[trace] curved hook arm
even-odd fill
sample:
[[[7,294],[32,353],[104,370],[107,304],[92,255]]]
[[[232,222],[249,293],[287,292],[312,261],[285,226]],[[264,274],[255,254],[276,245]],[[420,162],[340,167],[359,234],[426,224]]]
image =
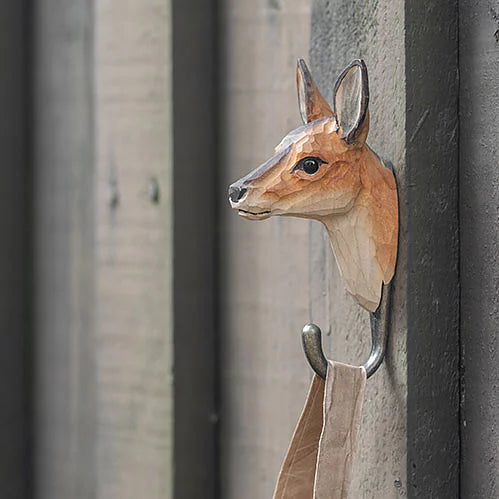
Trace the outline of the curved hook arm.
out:
[[[367,379],[374,374],[380,366],[384,359],[388,334],[391,293],[391,283],[384,286],[380,305],[375,313],[371,313],[370,321],[372,342],[370,354],[363,366],[366,369]],[[313,324],[307,324],[302,331],[302,342],[304,351],[307,359],[310,365],[316,374],[323,379],[326,379],[327,367],[327,360],[322,350],[321,331],[317,325]]]

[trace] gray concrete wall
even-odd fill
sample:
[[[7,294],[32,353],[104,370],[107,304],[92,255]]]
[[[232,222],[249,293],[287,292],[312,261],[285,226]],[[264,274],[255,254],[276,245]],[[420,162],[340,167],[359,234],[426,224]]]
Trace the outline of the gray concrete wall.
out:
[[[496,2],[484,2],[476,0],[460,0],[460,225],[461,247],[461,332],[463,377],[461,427],[462,443],[461,498],[497,497],[499,493],[498,464],[499,438],[497,434],[499,419],[499,398],[497,388],[499,381],[497,354],[499,347],[498,323],[499,319],[498,293],[499,285],[499,229],[497,221],[499,202],[498,135],[499,125],[499,8]]]
[[[217,386],[217,260],[216,243],[218,234],[217,211],[219,198],[217,150],[217,129],[218,110],[217,85],[218,75],[216,41],[218,26],[216,0],[174,0],[173,5],[173,99],[174,167],[174,295],[175,443],[175,498],[180,499],[218,499],[217,412],[216,402]]]
[[[389,497],[403,495],[411,497],[456,497],[459,492],[459,330],[458,143],[457,1],[453,0],[442,2],[355,2],[316,0],[312,13],[312,63],[321,76],[320,81],[331,93],[335,74],[350,58],[364,57],[370,70],[371,106],[371,131],[368,141],[379,154],[392,162],[395,167],[399,189],[401,230],[392,325],[387,358],[380,372],[368,382],[359,456],[353,484],[353,496]],[[324,257],[319,251],[311,261],[316,268],[329,268],[329,281],[321,284],[327,298],[313,314],[331,326],[330,354],[356,363],[367,354],[367,321],[351,303],[346,301],[329,254]]]
[[[344,67],[354,58],[363,58],[368,66],[370,93],[370,131],[367,142],[378,154],[391,162],[394,166],[399,187],[400,205],[400,242],[394,292],[392,322],[386,360],[376,374],[368,380],[362,418],[362,424],[351,489],[351,497],[397,498],[406,494],[406,413],[407,409],[406,346],[407,327],[406,322],[406,235],[407,231],[405,183],[406,101],[404,24],[404,1],[391,2],[338,0],[315,0],[312,4],[312,30],[311,65],[318,84],[331,103],[336,78]],[[312,293],[310,301],[310,318],[322,327],[326,334],[324,343],[328,357],[357,365],[367,360],[370,347],[369,314],[361,309],[345,291],[322,225],[313,223],[311,227],[309,255],[311,269],[310,284]]]
[[[190,80],[176,95],[183,100],[209,77],[195,119],[194,135],[208,129],[203,141],[188,142],[189,121],[183,117],[176,168],[189,161],[189,168],[174,178],[190,194],[174,202],[179,210],[193,209],[175,217],[175,222],[189,224],[175,251],[189,245],[199,259],[189,268],[190,251],[184,252],[181,268],[193,293],[178,294],[175,310],[207,312],[191,320],[198,333],[207,319],[207,334],[192,353],[207,358],[195,370],[207,390],[192,407],[197,429],[203,428],[203,458],[196,454],[196,478],[182,489],[187,497],[203,493],[198,484],[205,483],[210,495],[217,489],[213,475],[220,471],[220,497],[269,497],[312,376],[299,343],[302,325],[312,319],[325,331],[325,348],[331,358],[360,364],[369,351],[368,318],[344,291],[322,226],[301,220],[273,219],[259,223],[242,220],[227,206],[226,186],[265,160],[285,133],[300,124],[295,89],[295,58],[310,55],[312,71],[329,100],[337,74],[352,58],[364,57],[369,67],[371,94],[371,147],[394,164],[400,189],[401,240],[388,353],[382,368],[368,383],[361,436],[352,485],[352,497],[456,497],[459,423],[458,378],[457,99],[456,2],[313,0],[312,5],[301,0],[225,0],[220,3],[219,73],[219,119],[211,119],[206,97],[214,90],[212,76],[183,70]],[[52,0],[40,1],[34,15],[34,274],[34,312],[36,364],[36,474],[39,497],[172,497],[174,431],[194,450],[187,419],[175,428],[173,422],[172,178],[171,105],[171,19],[168,1],[72,3],[61,6]],[[219,191],[219,325],[213,312],[209,291],[216,290],[213,229],[217,217],[210,210]],[[196,397],[189,373],[188,348],[196,336],[177,342],[179,375],[186,375],[176,389]],[[216,451],[214,426],[220,416],[220,469],[212,462],[203,470],[203,460]],[[463,102],[463,113],[484,106],[479,98]],[[194,23],[184,11],[186,30],[203,21],[201,12]],[[209,170],[195,174],[203,166],[219,170],[217,187]],[[470,236],[462,246],[483,255]],[[478,452],[470,436],[464,455]],[[186,470],[189,462],[187,447],[178,470]],[[218,365],[219,393],[214,393],[215,361]],[[206,179],[191,191],[185,187],[196,178]],[[474,267],[461,267],[472,283]],[[220,395],[220,413],[209,412]],[[176,416],[189,417],[188,402]],[[471,140],[461,153],[475,154]],[[213,164],[218,133],[219,165]],[[472,190],[464,212],[477,200]],[[213,351],[216,324],[220,351]],[[195,217],[207,224],[193,231]],[[482,371],[471,379],[477,391]],[[197,276],[206,288],[195,288]],[[195,205],[202,193],[204,206]],[[176,481],[189,479],[180,472]],[[484,234],[492,228],[478,225]]]

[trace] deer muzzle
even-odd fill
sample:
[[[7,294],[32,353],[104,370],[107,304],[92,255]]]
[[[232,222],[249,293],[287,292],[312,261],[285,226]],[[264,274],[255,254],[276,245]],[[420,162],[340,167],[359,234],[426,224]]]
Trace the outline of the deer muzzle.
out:
[[[260,220],[268,218],[270,215],[270,210],[266,210],[261,207],[253,206],[249,200],[249,191],[242,179],[229,186],[229,201],[232,208],[238,210],[239,215],[251,220]]]

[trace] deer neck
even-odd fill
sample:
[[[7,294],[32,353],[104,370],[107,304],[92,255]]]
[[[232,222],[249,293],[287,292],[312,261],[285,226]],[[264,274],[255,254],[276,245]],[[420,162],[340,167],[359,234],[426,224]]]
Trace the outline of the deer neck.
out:
[[[346,288],[364,309],[374,312],[379,305],[383,283],[387,283],[393,278],[397,252],[398,228],[398,204],[395,180],[392,172],[382,164],[378,157],[369,150],[370,154],[361,166],[361,175],[362,187],[351,209],[345,214],[327,216],[321,220],[327,229],[338,266]]]

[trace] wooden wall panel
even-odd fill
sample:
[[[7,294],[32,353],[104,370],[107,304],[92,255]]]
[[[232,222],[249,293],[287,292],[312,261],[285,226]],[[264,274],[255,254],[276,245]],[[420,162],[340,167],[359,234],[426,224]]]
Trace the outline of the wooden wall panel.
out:
[[[241,0],[224,0],[220,7],[222,34],[220,41],[220,57],[223,67],[220,80],[221,100],[220,154],[221,158],[220,201],[221,231],[220,238],[221,306],[220,357],[221,389],[221,475],[222,497],[240,499],[271,496],[279,468],[301,409],[311,375],[301,349],[300,331],[309,318],[309,225],[307,221],[279,218],[257,223],[241,219],[229,206],[226,193],[228,185],[266,160],[286,132],[300,124],[295,85],[296,58],[308,56],[309,23],[309,3],[302,0],[259,0],[251,3]]]
[[[94,302],[94,207],[93,100],[92,96],[93,46],[92,10],[88,4],[75,0],[62,4],[53,0],[38,1],[33,16],[33,152],[33,298],[34,302],[33,331],[35,359],[34,377],[35,433],[34,449],[35,483],[37,497],[50,499],[90,497],[95,493],[95,379],[93,306]]]
[[[218,59],[216,48],[217,24],[217,0],[173,0],[173,69],[174,195],[174,294],[175,444],[175,498],[180,499],[218,499],[217,416],[216,398],[217,390],[217,258],[216,245],[218,230],[217,211],[219,192],[218,186],[217,135],[218,101],[217,97]]]
[[[497,3],[474,0],[460,0],[459,56],[460,64],[460,178],[459,205],[461,249],[460,269],[461,273],[461,360],[463,368],[461,391],[462,408],[461,415],[461,497],[499,497],[498,461],[499,441],[497,430],[499,422],[498,364],[499,338],[497,325],[499,318],[499,233],[498,216],[499,198],[498,141],[499,119],[497,111],[499,104],[499,10]]]
[[[27,21],[29,9],[24,1],[12,2],[1,2],[0,7],[0,61],[2,77],[0,81],[0,102],[3,116],[0,127],[0,228],[2,235],[0,250],[0,390],[2,400],[2,408],[0,415],[0,496],[15,499],[25,498],[30,488],[30,460],[31,410],[30,366],[31,336],[29,332],[31,302],[29,289],[30,267],[27,263],[30,256],[30,179],[28,163],[29,137],[28,110],[30,101],[25,97],[29,87],[28,78],[27,56],[29,48]]]
[[[41,498],[163,498],[172,496],[173,467],[172,322],[172,234],[171,25],[170,2],[157,0],[139,1],[56,2],[44,0],[37,2],[34,17],[34,208],[34,328],[36,360],[35,381],[35,443],[36,495]]]
[[[392,324],[386,360],[377,374],[368,381],[361,434],[351,491],[352,497],[395,497],[456,491],[458,455],[458,349],[457,196],[457,168],[456,17],[455,2],[396,2],[329,0],[313,0],[311,15],[311,67],[321,89],[331,101],[336,77],[353,58],[364,57],[369,68],[371,127],[368,143],[394,166],[399,187],[401,232],[397,273],[394,285]],[[369,318],[344,291],[324,230],[319,224],[279,219],[258,223],[239,220],[226,209],[222,236],[222,310],[224,315],[222,349],[222,482],[227,498],[242,494],[269,496],[283,452],[303,399],[306,377],[298,337],[301,324],[309,317],[323,327],[329,357],[357,364],[365,361],[370,349]],[[292,75],[296,48],[303,47],[304,5],[275,1],[263,2],[251,10],[236,0],[224,2],[222,21],[226,32],[220,49],[226,60],[222,84],[223,108],[221,134],[224,155],[222,185],[236,179],[265,159],[284,131],[296,125],[293,81]]]
[[[102,1],[96,3],[95,35],[96,129],[96,252],[97,288],[96,294],[97,440],[96,446],[98,497],[127,499],[172,497],[173,465],[172,320],[172,151],[171,108],[171,24],[170,2],[161,0],[133,1]]]

